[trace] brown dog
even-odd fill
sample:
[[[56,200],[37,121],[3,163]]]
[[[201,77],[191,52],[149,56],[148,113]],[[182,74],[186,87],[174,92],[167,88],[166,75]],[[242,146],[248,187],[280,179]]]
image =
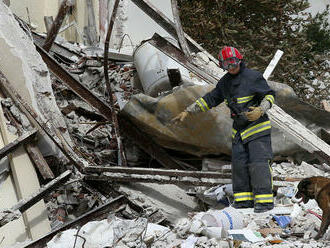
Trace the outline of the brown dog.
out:
[[[314,177],[306,178],[300,181],[298,185],[298,191],[295,197],[298,198],[302,198],[304,203],[307,203],[311,199],[315,199],[323,212],[322,218],[322,222],[318,233],[315,237],[316,240],[322,237],[326,231],[330,223],[330,178],[318,176]]]

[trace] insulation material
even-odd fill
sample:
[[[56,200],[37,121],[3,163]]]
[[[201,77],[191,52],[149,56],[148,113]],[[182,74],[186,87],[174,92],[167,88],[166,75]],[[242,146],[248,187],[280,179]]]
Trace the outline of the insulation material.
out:
[[[147,247],[157,247],[161,248],[170,247],[174,247],[175,236],[168,228],[158,225],[152,223],[148,223],[147,219],[141,218],[134,220],[124,220],[111,216],[110,217],[111,219],[99,221],[91,221],[78,230],[72,229],[67,230],[56,236],[47,244],[47,248],[60,248],[64,247],[89,248],[118,247],[126,248],[133,247],[147,248],[146,243],[150,240],[152,241],[152,245]]]

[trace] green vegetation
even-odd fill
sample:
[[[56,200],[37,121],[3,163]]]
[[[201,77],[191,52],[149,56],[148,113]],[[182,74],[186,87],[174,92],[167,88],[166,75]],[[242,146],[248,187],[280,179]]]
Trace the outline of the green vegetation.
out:
[[[329,5],[328,5],[326,10],[322,13],[318,13],[314,18],[312,18],[310,23],[306,26],[305,30],[307,34],[307,37],[308,41],[311,41],[313,45],[312,50],[319,53],[330,50],[330,26],[328,21],[329,13]]]
[[[327,18],[329,14],[328,10],[313,18],[304,12],[309,6],[308,0],[185,0],[181,0],[180,5],[181,19],[184,30],[206,49],[216,57],[221,46],[228,45],[235,46],[241,51],[249,67],[260,71],[264,71],[277,49],[281,49],[284,54],[270,79],[290,85],[302,99],[318,106],[321,99],[329,99],[329,90],[330,86],[329,78],[325,72],[329,70],[329,63],[324,62],[329,59],[330,49],[330,33]],[[325,87],[318,88],[315,79],[328,83]],[[312,93],[308,91],[306,85],[313,85],[316,90]]]

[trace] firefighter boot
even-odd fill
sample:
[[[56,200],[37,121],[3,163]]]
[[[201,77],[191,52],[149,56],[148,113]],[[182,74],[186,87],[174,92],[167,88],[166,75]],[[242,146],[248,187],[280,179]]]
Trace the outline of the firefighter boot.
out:
[[[270,210],[274,208],[274,203],[256,203],[254,207],[254,212],[257,213],[262,213]]]
[[[253,208],[254,206],[254,204],[252,200],[247,200],[249,201],[236,201],[231,205],[232,207],[237,209],[248,208]]]

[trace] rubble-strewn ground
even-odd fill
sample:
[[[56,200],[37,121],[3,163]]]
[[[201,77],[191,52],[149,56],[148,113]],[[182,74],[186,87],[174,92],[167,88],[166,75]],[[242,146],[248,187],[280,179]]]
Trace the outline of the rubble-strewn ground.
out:
[[[145,216],[160,210],[162,218],[166,218],[166,226],[148,223],[148,219],[140,218],[133,220],[127,220],[109,216],[107,220],[99,222],[90,222],[79,230],[71,229],[54,238],[48,243],[48,247],[71,247],[74,243],[75,247],[181,247],[233,247],[326,247],[330,245],[330,231],[326,234],[324,238],[318,241],[312,240],[316,234],[321,222],[317,216],[322,212],[313,200],[306,204],[299,203],[294,198],[295,188],[298,182],[293,182],[277,189],[275,214],[283,210],[285,214],[292,217],[290,225],[285,228],[280,228],[270,214],[254,214],[252,210],[242,211],[244,227],[256,231],[263,229],[277,230],[277,234],[265,236],[264,240],[260,243],[240,242],[234,242],[228,237],[216,238],[218,233],[212,233],[206,223],[197,218],[207,211],[210,206],[206,202],[199,204],[193,196],[188,196],[185,192],[193,192],[194,188],[182,188],[172,185],[133,184],[119,185],[110,185],[114,191],[125,194],[131,200],[144,209]],[[58,105],[63,114],[80,155],[98,165],[105,166],[116,165],[118,158],[113,126],[108,123],[89,106],[78,98],[72,91],[53,78],[53,87]],[[96,194],[86,183],[82,183],[78,178],[74,178],[68,183],[51,194],[46,201],[53,229],[68,221],[76,218],[85,212],[99,206],[111,198],[111,191],[106,193],[100,191]],[[134,87],[134,67],[130,64],[119,65],[113,64],[109,73],[113,87],[117,107],[129,99],[131,95],[140,91]],[[304,162],[300,165],[289,162],[272,164],[274,176],[301,178],[318,175],[329,177],[329,172],[323,172],[328,169],[327,165],[317,164],[312,165]],[[82,67],[79,72],[75,71],[80,81],[100,97],[107,101],[107,99],[102,67]],[[148,157],[135,146],[127,146],[126,150],[129,164],[136,166],[143,164],[145,167],[149,161]],[[200,191],[208,188],[195,189]],[[77,233],[82,238],[77,239]],[[57,169],[63,170],[64,166]]]
[[[314,201],[304,204],[294,197],[298,181],[285,181],[282,187],[276,188],[275,210],[262,214],[256,214],[250,209],[239,211],[228,207],[228,203],[232,198],[229,192],[221,196],[217,193],[206,195],[210,189],[206,187],[192,187],[172,185],[162,185],[147,183],[138,183],[92,182],[83,180],[82,175],[67,161],[50,156],[46,158],[56,177],[67,169],[72,169],[74,173],[69,181],[54,191],[45,198],[52,229],[53,230],[106,203],[120,195],[125,195],[135,206],[127,206],[115,215],[111,214],[106,219],[99,221],[91,221],[79,228],[72,228],[54,236],[47,244],[48,248],[67,247],[124,247],[185,247],[282,247],[330,247],[330,231],[319,241],[313,240],[321,223],[319,216],[323,213]],[[118,149],[114,126],[60,81],[52,75],[52,85],[58,106],[62,113],[75,146],[74,150],[81,157],[93,164],[103,167],[118,165]],[[64,67],[97,96],[105,102],[110,102],[105,84],[102,60],[95,55],[93,48],[88,49],[70,44],[70,48],[80,53],[82,57],[72,57],[73,63],[61,63]],[[134,65],[130,62],[114,62],[110,64],[109,73],[116,110],[119,111],[132,95],[141,92]],[[299,165],[292,163],[288,159],[280,158],[286,162],[275,161],[272,166],[274,175],[283,178],[302,178],[319,175],[329,177],[329,166],[322,164],[309,164],[305,162]],[[161,166],[128,140],[123,140],[129,166],[149,168]],[[237,228],[246,228],[258,233],[258,238],[263,240],[257,243],[233,241],[226,231]],[[209,222],[211,214],[225,214],[230,216],[232,226],[228,228],[223,222]],[[290,224],[283,228],[274,220],[274,216],[290,216]],[[218,68],[211,63],[207,70],[217,73]],[[230,168],[230,162],[221,160],[221,163]],[[196,162],[200,169],[202,158]],[[180,155],[184,157],[189,161],[190,155]],[[7,106],[9,101],[3,101],[2,105]],[[209,60],[198,54],[201,60]],[[200,67],[205,65],[201,62]]]

